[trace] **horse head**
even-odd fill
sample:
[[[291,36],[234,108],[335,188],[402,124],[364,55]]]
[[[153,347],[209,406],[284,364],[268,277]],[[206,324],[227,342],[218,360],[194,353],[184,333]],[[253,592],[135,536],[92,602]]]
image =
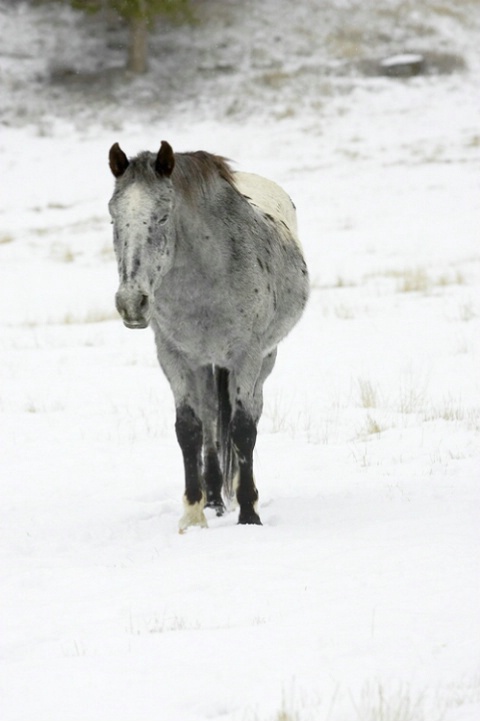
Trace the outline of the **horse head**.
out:
[[[117,143],[112,146],[109,155],[109,166],[116,180],[114,193],[109,203],[109,209],[114,229],[114,248],[118,266],[120,284],[116,296],[116,306],[127,328],[146,328],[150,321],[155,290],[160,278],[169,270],[173,261],[173,226],[172,217],[174,194],[171,177],[175,164],[175,158],[172,148],[166,141],[162,141],[158,154],[141,153],[130,161]]]

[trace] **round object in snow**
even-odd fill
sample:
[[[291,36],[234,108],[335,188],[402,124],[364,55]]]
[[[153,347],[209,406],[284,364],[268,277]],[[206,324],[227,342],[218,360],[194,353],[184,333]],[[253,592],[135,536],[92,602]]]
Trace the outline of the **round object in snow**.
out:
[[[411,77],[422,73],[425,68],[425,59],[423,55],[412,53],[405,53],[388,57],[380,62],[380,67],[382,74],[392,77],[397,77],[402,78]]]

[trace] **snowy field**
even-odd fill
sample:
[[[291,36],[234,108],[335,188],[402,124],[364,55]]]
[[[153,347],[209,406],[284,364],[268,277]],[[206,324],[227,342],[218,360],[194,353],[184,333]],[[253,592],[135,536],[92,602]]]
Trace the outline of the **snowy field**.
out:
[[[117,116],[115,123],[79,122],[67,115],[11,118],[0,126],[0,435],[1,439],[0,718],[5,721],[476,721],[480,718],[480,236],[478,67],[469,57],[466,71],[399,81],[383,78],[352,79],[348,92],[330,92],[319,104],[265,120],[265,108],[240,119],[196,117],[194,104],[158,123]],[[173,427],[174,410],[169,388],[157,365],[152,333],[127,331],[116,315],[113,300],[117,282],[107,205],[113,183],[106,161],[109,145],[118,140],[127,153],[156,148],[163,137],[179,150],[206,149],[235,159],[235,168],[265,174],[283,185],[294,198],[312,282],[311,300],[302,321],[280,347],[276,369],[268,382],[255,459],[263,527],[237,527],[235,513],[209,518],[209,529],[178,534],[183,472]],[[439,36],[457,48],[478,47],[479,4],[471,3],[477,21],[471,28],[439,13]],[[33,33],[39,9],[16,16],[15,32]],[[36,96],[33,89],[24,106],[32,109]]]

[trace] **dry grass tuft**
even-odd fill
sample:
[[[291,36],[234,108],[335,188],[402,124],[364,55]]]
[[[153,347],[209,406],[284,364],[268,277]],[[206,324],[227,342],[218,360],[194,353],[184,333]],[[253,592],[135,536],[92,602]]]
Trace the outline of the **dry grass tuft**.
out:
[[[363,408],[374,408],[378,406],[378,393],[377,389],[370,380],[359,378],[358,381],[358,385],[360,404]]]
[[[380,425],[377,420],[368,414],[366,418],[365,426],[364,431],[365,435],[372,435],[379,434],[384,430]]]
[[[406,293],[417,292],[427,292],[431,286],[431,281],[425,270],[421,268],[405,270],[399,279],[397,287],[398,292]]]

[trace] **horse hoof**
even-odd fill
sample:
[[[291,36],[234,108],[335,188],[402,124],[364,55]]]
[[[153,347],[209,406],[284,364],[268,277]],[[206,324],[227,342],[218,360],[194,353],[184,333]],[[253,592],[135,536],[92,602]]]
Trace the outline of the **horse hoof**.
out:
[[[221,499],[219,500],[215,500],[207,501],[205,508],[210,508],[214,510],[217,517],[223,516],[226,511],[225,505]]]
[[[263,525],[258,514],[253,510],[246,511],[240,512],[238,523],[240,525]]]
[[[203,511],[204,507],[204,501],[203,497],[198,503],[189,504],[188,500],[184,496],[184,507],[185,511],[179,523],[179,533],[182,534],[191,526],[198,526],[202,528],[207,528],[208,524]]]

